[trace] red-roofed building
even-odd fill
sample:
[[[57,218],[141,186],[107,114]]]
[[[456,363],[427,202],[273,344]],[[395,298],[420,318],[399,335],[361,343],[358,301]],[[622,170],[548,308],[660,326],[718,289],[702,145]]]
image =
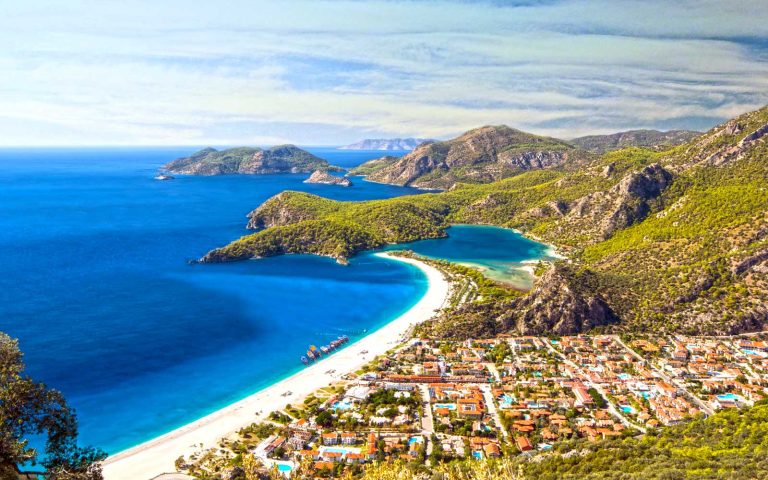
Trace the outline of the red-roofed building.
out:
[[[530,442],[528,438],[524,436],[519,436],[515,438],[515,442],[518,448],[521,452],[529,451],[533,449],[533,447]]]

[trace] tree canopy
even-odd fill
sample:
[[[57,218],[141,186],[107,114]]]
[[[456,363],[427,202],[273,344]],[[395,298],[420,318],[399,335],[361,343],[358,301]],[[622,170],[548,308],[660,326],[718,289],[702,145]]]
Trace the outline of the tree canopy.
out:
[[[43,383],[35,381],[24,373],[23,355],[18,346],[19,342],[0,332],[0,479],[16,479],[22,466],[42,466],[47,478],[59,480],[98,480],[102,478],[99,462],[107,457],[105,453],[92,447],[83,448],[77,445],[78,428],[75,412],[68,406],[64,397],[59,391],[49,388]],[[45,440],[44,456],[32,445],[30,439],[39,437]]]

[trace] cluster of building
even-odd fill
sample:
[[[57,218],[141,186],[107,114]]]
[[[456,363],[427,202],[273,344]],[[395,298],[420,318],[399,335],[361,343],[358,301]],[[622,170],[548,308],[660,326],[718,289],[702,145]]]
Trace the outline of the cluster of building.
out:
[[[652,367],[666,378],[671,386],[670,391],[677,394],[684,393],[698,401],[698,406],[709,413],[720,408],[730,408],[748,406],[765,397],[768,384],[768,341],[761,335],[752,337],[740,338],[714,338],[677,336],[666,338],[645,338],[632,341],[632,346]]]
[[[745,406],[765,397],[768,385],[768,343],[764,338],[622,337],[611,335],[556,337],[503,337],[456,342],[418,339],[376,362],[364,374],[347,379],[338,393],[325,398],[312,413],[303,414],[260,443],[255,452],[266,460],[299,465],[311,465],[318,473],[348,468],[370,461],[399,459],[424,462],[436,458],[488,458],[546,450],[561,441],[582,438],[593,441],[643,432],[650,428],[679,423],[700,414],[708,415],[719,409]]]

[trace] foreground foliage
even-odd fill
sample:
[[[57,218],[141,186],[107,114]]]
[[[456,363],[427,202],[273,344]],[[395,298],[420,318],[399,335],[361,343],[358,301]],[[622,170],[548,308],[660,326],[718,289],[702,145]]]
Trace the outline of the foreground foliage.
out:
[[[24,365],[17,341],[0,332],[0,479],[16,478],[20,471],[20,466],[42,464],[47,478],[56,479],[76,479],[97,480],[102,478],[99,463],[107,454],[92,448],[82,448],[77,445],[77,424],[74,412],[70,409],[61,393],[47,388],[43,383],[37,382],[24,374]],[[30,445],[30,439],[41,437],[45,438],[45,457],[41,460],[39,452]]]

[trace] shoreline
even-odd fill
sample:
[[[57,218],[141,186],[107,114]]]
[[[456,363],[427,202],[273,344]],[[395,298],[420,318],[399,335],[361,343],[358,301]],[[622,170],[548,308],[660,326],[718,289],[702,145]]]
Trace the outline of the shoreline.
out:
[[[109,457],[102,463],[105,480],[148,480],[160,474],[175,472],[174,462],[178,457],[216,446],[221,439],[230,435],[241,428],[264,418],[272,411],[284,408],[287,403],[300,403],[307,395],[340,379],[343,374],[354,371],[377,356],[400,344],[411,327],[434,316],[435,311],[443,307],[448,296],[450,286],[438,269],[414,259],[394,256],[382,251],[373,255],[409,264],[420,269],[427,277],[428,289],[422,298],[408,310],[395,319],[373,332],[332,355],[323,359],[293,375],[211,414],[163,435]],[[292,392],[290,396],[282,396],[287,392]]]

